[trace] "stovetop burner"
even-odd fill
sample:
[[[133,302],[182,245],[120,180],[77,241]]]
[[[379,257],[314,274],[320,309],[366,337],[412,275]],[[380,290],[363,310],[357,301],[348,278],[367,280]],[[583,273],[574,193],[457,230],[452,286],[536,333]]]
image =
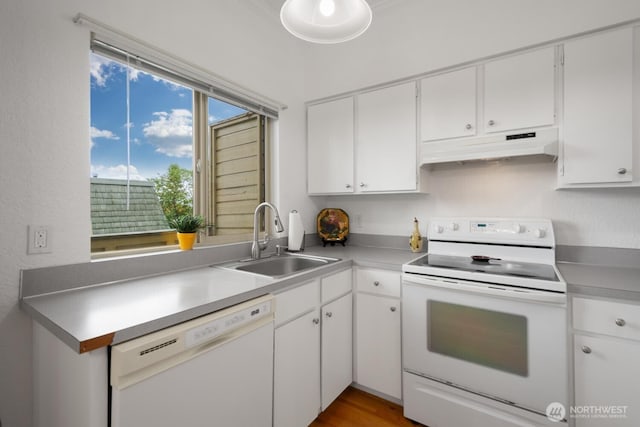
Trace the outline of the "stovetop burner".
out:
[[[493,258],[483,261],[475,260],[470,257],[457,256],[433,254],[428,254],[409,263],[409,265],[427,267],[434,267],[472,272],[486,273],[495,275],[520,277],[557,282],[559,279],[552,265],[515,261],[511,261]]]

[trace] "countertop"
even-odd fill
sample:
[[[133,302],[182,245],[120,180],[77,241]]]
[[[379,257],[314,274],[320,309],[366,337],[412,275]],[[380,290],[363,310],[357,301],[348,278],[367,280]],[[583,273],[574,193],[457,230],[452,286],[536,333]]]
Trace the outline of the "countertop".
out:
[[[567,262],[559,261],[557,266],[561,274],[567,283],[568,293],[586,296],[594,296],[619,299],[640,301],[640,268],[636,267],[612,266],[608,265]]]
[[[349,246],[345,247],[318,247],[306,249],[305,254],[342,258],[339,262],[316,268],[279,280],[226,269],[218,265],[201,267],[148,277],[77,288],[26,297],[21,300],[22,308],[74,350],[80,353],[123,342],[254,298],[299,284],[307,280],[357,265],[401,271],[401,265],[421,255],[404,250]]]
[[[425,254],[396,249],[359,246],[314,246],[307,249],[304,254],[341,258],[339,262],[305,271],[279,280],[221,268],[224,263],[212,266],[200,266],[186,270],[160,274],[154,276],[54,291],[22,298],[21,305],[24,310],[73,349],[80,353],[119,343],[196,318],[269,293],[275,293],[314,278],[355,266],[386,269],[401,272],[401,265]],[[616,266],[558,261],[557,266],[568,285],[569,294],[640,301],[640,268],[628,266]]]

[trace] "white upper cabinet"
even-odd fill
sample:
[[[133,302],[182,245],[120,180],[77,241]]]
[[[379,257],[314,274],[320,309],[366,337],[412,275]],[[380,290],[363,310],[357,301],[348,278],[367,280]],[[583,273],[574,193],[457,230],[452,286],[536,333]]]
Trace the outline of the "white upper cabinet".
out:
[[[555,123],[555,51],[554,47],[550,47],[488,62],[484,66],[484,128],[487,133],[551,125]]]
[[[556,86],[555,47],[549,47],[495,60],[482,64],[424,78],[420,82],[421,87],[420,118],[421,141],[425,142],[486,135],[495,133],[555,125]]]
[[[476,67],[467,68],[427,78],[421,80],[421,141],[429,141],[450,138],[472,136],[476,134]]]
[[[356,158],[356,184],[360,192],[382,192],[413,191],[417,190],[417,170],[416,147],[417,139],[416,82],[410,82],[357,95],[356,117],[357,141],[355,154]]]
[[[632,120],[633,100],[633,28],[626,28],[578,39],[564,44],[564,119],[563,166],[559,176],[560,185],[622,183],[632,182],[633,144],[633,124]]]
[[[309,106],[307,112],[307,144],[308,190],[309,194],[344,193],[353,193],[353,183],[354,121],[354,104],[353,97],[346,98]]]

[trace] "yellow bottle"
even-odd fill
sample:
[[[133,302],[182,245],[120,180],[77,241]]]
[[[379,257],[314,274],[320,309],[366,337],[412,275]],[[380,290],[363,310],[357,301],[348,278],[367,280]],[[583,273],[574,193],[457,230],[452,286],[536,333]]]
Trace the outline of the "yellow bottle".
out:
[[[421,234],[420,234],[418,221],[417,218],[414,218],[414,230],[410,238],[409,244],[411,251],[415,253],[421,251],[423,243]]]

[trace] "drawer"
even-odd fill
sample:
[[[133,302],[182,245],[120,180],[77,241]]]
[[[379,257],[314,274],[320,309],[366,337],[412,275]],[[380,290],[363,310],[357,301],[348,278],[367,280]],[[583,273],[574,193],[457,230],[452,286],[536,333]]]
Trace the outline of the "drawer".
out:
[[[573,297],[573,328],[590,332],[637,340],[640,340],[640,305],[611,301],[598,300],[585,298]]]
[[[294,288],[275,295],[275,322],[276,326],[294,318],[317,307],[319,301],[320,293],[319,280],[316,279]]]
[[[400,297],[401,281],[401,276],[400,272],[384,270],[357,268],[356,279],[357,290],[361,292],[365,292],[396,297]]]
[[[347,293],[352,291],[352,270],[348,269],[322,278],[321,281],[322,302],[323,304]]]

